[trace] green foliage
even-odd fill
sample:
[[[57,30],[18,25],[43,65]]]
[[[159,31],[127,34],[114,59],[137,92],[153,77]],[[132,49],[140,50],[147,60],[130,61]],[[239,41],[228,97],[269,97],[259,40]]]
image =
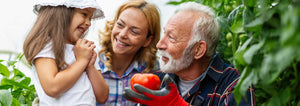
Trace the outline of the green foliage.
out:
[[[299,70],[300,68],[300,23],[300,0],[192,0],[194,1],[212,7],[215,11],[217,15],[217,19],[222,27],[221,32],[219,45],[217,50],[224,59],[235,66],[241,73],[241,78],[234,92],[236,100],[240,100],[250,85],[253,84],[255,88],[256,100],[256,105],[263,105],[278,106],[285,105],[300,106],[300,101],[299,80],[300,74]],[[188,0],[183,0],[175,3],[170,1],[170,5],[177,5]]]
[[[31,83],[31,79],[23,74],[20,70],[16,68],[15,63],[17,63],[21,59],[23,55],[18,55],[15,61],[8,61],[0,60],[0,82],[1,80],[0,87],[0,106],[13,106],[30,105],[33,103],[32,102],[36,96],[35,94],[35,90],[34,85],[30,84]],[[8,65],[3,65],[3,63],[5,63]]]

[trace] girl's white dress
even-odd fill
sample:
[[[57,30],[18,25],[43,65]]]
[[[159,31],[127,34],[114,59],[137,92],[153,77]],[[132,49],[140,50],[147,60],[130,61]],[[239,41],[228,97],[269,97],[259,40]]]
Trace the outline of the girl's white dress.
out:
[[[40,106],[79,106],[77,105],[84,106],[94,106],[96,103],[96,101],[92,86],[86,72],[83,72],[83,73],[76,83],[67,91],[56,98],[51,97],[46,94],[42,88],[34,64],[32,64],[33,68],[33,80],[37,94],[38,94]],[[73,50],[74,45],[68,44],[66,44],[65,51],[65,59],[66,63],[70,65],[74,63],[76,59]],[[52,45],[51,41],[50,43],[45,46],[35,57],[34,59],[41,57],[53,58],[54,59],[55,57],[52,50],[51,51]]]

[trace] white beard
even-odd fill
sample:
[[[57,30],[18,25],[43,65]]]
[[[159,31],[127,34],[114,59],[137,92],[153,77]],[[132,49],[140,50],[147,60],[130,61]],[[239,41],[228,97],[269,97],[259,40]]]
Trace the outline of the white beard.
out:
[[[183,53],[182,59],[181,57],[179,60],[174,60],[170,55],[170,54],[164,51],[160,50],[158,50],[158,54],[160,54],[160,55],[168,58],[169,59],[168,63],[166,63],[161,59],[159,60],[161,72],[162,71],[166,73],[174,73],[184,69],[190,66],[194,59],[193,60],[192,48],[193,50],[193,45],[188,45],[188,47],[186,47]]]

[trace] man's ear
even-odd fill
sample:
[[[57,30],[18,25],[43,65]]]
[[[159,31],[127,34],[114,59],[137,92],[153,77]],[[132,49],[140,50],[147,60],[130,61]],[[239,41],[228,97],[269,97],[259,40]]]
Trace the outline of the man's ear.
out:
[[[144,47],[150,46],[149,45],[151,42],[153,38],[153,35],[151,35],[147,38],[146,39],[146,40],[143,46]]]
[[[200,41],[196,43],[193,49],[194,58],[196,59],[200,59],[201,58],[205,55],[207,46],[205,41]]]

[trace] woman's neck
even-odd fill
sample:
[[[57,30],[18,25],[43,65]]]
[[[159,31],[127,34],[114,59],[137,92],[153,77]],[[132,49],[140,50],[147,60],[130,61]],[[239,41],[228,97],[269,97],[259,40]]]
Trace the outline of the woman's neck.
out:
[[[131,56],[121,55],[114,54],[112,57],[112,69],[118,76],[122,76],[128,68],[131,63],[132,63],[134,56],[135,55]]]

